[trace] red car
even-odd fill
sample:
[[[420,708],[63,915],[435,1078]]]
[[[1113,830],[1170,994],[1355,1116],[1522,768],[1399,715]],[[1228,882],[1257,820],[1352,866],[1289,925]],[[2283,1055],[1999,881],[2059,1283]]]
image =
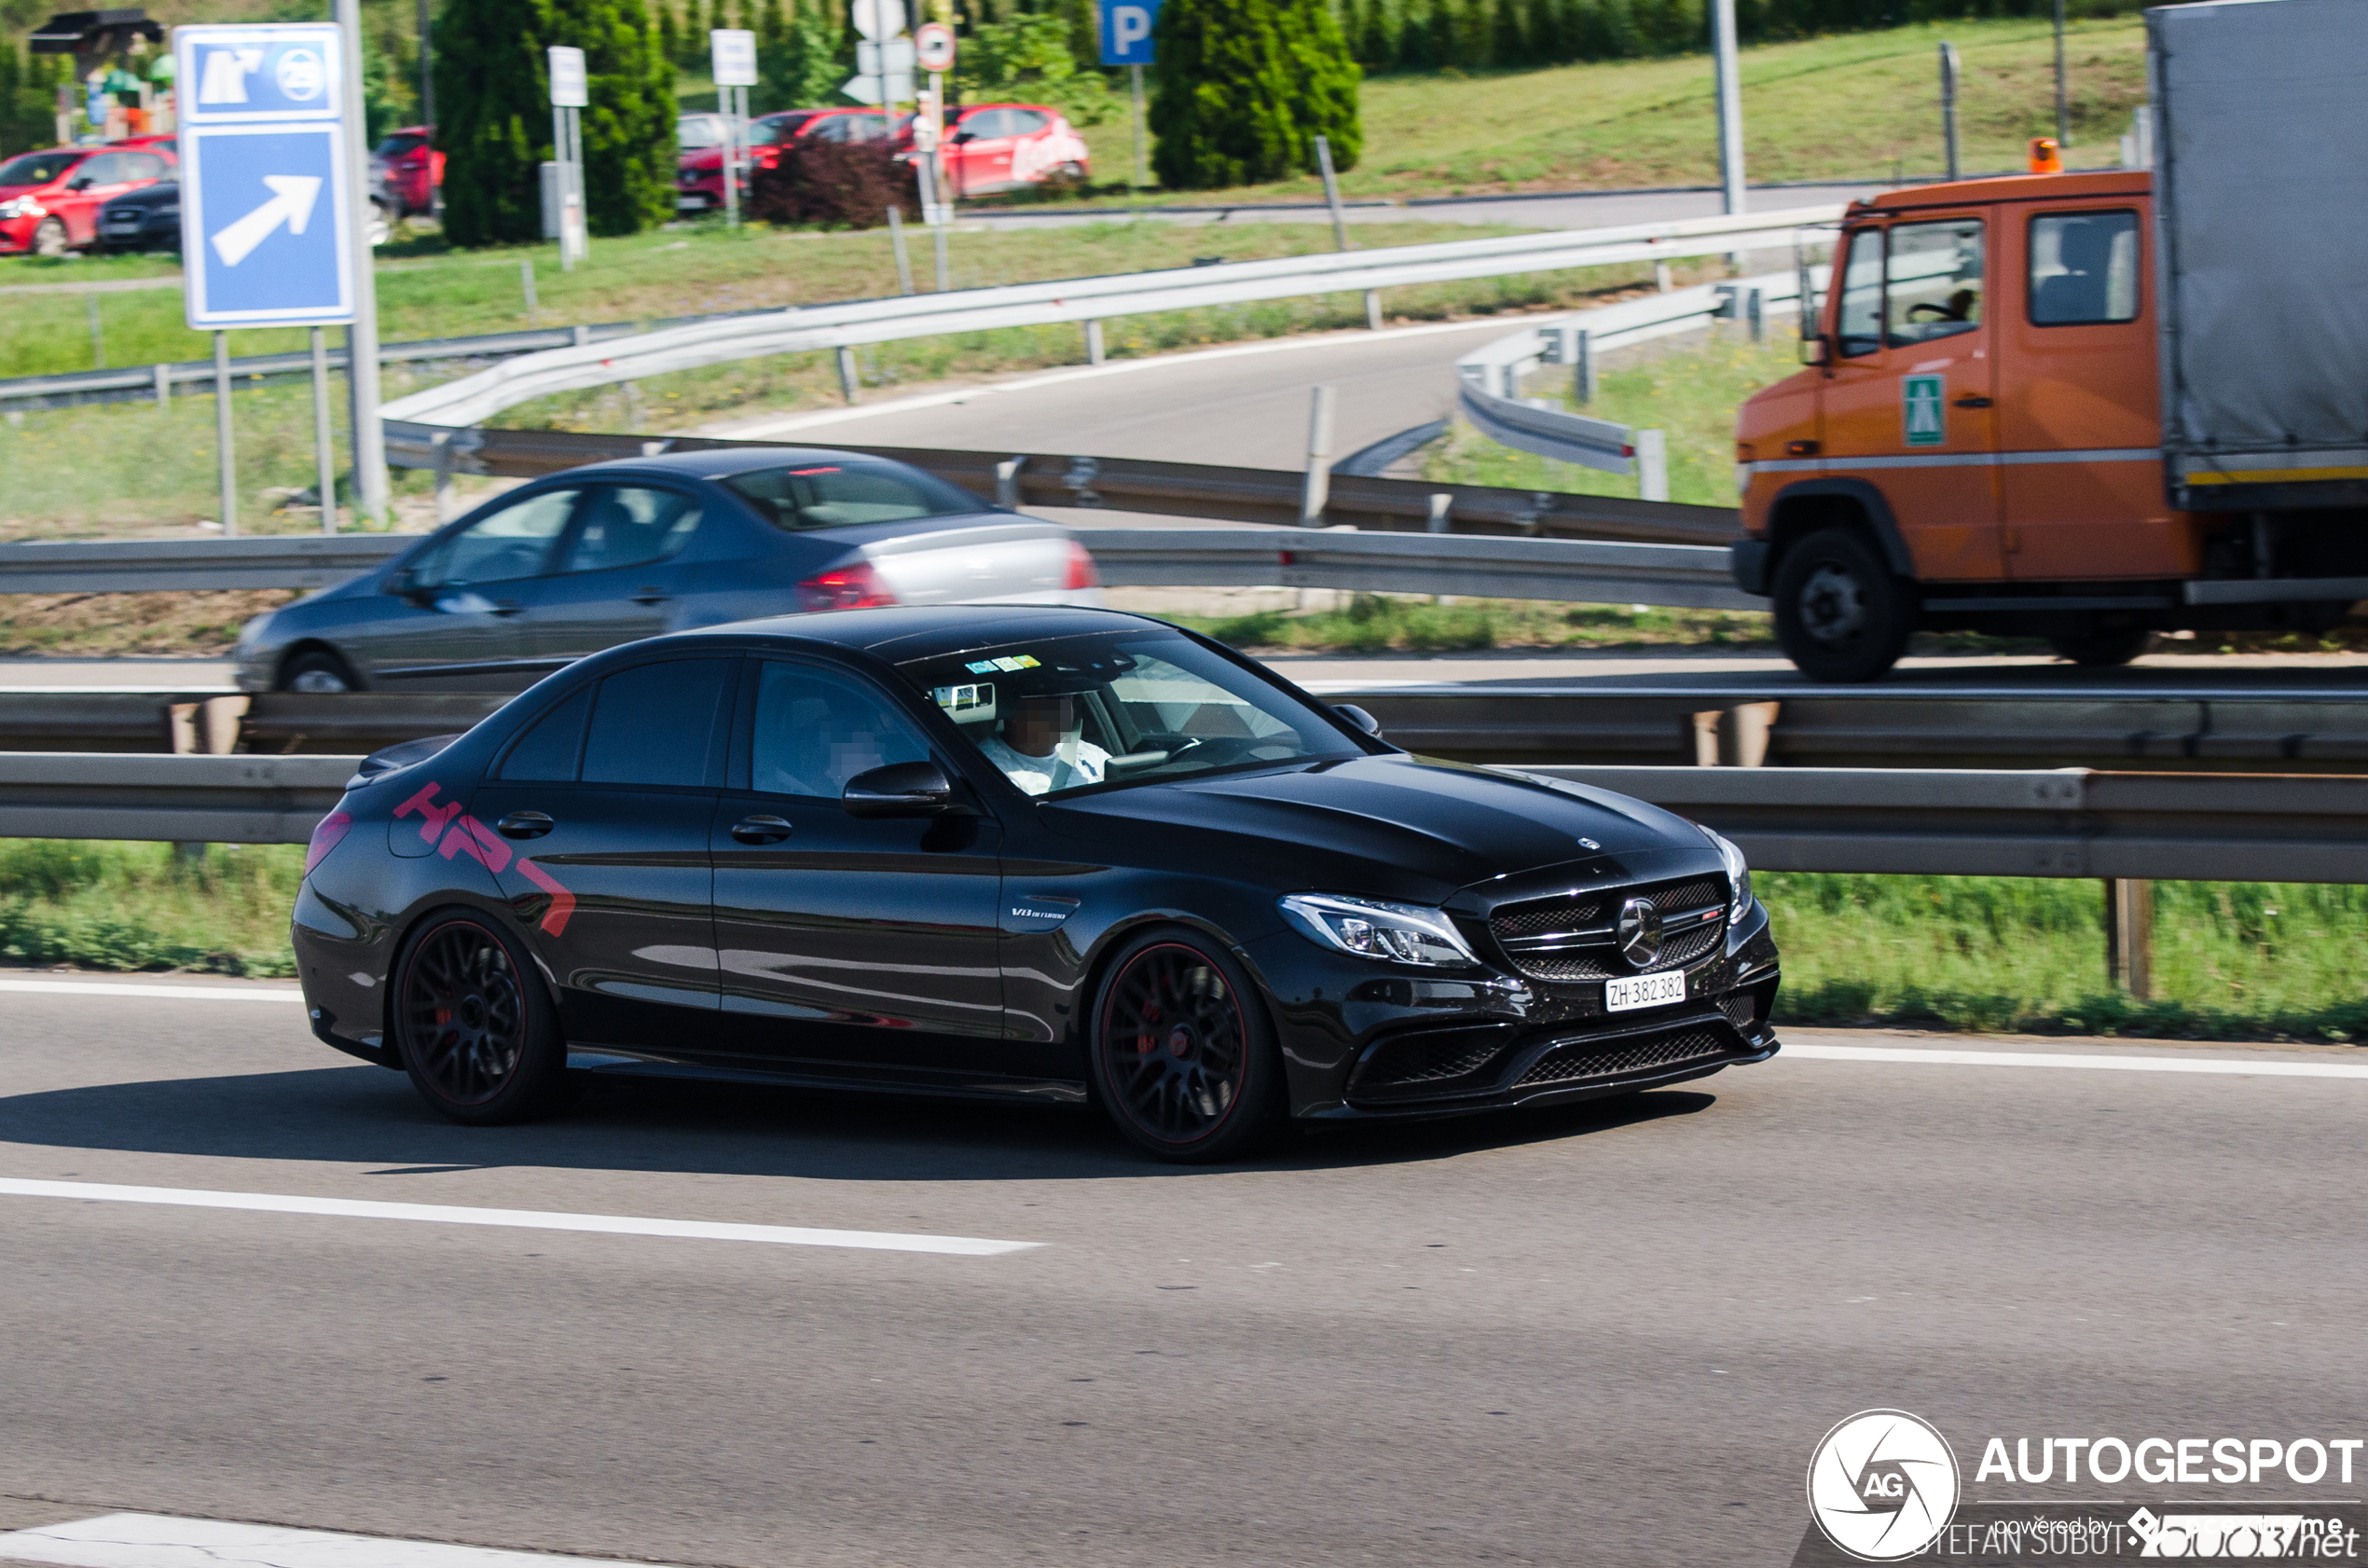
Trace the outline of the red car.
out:
[[[803,139],[840,143],[878,140],[889,134],[888,117],[876,109],[856,107],[791,110],[757,117],[750,122],[747,159],[750,172],[776,168],[783,152]],[[724,204],[722,145],[712,143],[686,148],[678,155],[677,209],[685,213],[721,211]],[[684,116],[683,120],[716,117]]]
[[[1090,155],[1085,143],[1058,111],[1039,104],[995,103],[964,106],[947,124],[943,155],[952,196],[960,198],[1021,188],[1057,176],[1083,178],[1090,173]]]
[[[22,154],[0,164],[0,254],[27,254],[52,256],[97,243],[99,213],[108,200],[172,174],[177,161],[171,140],[142,137],[142,144],[58,148]]]
[[[373,200],[392,209],[389,218],[433,212],[436,191],[445,177],[446,154],[432,147],[433,127],[416,126],[396,130],[382,139],[372,153]]]

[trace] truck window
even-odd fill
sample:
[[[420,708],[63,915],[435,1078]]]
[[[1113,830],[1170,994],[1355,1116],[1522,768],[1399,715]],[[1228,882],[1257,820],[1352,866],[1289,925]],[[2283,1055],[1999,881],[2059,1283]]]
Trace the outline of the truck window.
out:
[[[2031,323],[2040,325],[2126,323],[2135,319],[2138,308],[2139,253],[2138,214],[2133,211],[2038,215],[2031,222],[2030,239],[2030,308]]]
[[[1837,351],[1843,356],[1857,356],[1874,352],[1881,344],[1883,232],[1878,227],[1856,230],[1850,239],[1839,306]]]
[[[1974,331],[1981,320],[1983,287],[1983,226],[1979,220],[1959,219],[1895,226],[1891,228],[1885,337],[1893,348]]]

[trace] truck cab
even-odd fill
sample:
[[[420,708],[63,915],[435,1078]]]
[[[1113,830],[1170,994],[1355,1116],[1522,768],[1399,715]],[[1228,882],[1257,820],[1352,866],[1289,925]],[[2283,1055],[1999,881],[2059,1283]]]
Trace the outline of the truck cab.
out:
[[[1821,681],[1871,681],[1892,667],[1914,630],[1967,628],[2042,638],[2080,665],[2114,665],[2137,656],[2154,630],[2182,626],[2320,629],[2341,619],[2352,601],[2256,588],[2258,579],[2355,571],[2360,530],[2265,524],[2259,512],[2183,510],[2172,505],[2164,458],[2153,176],[2137,170],[1956,182],[1893,192],[1853,203],[1843,220],[1823,307],[1803,323],[1805,370],[1753,396],[1740,411],[1737,433],[1744,536],[1733,557],[1740,585],[1772,598],[1780,642],[1802,672]],[[2242,577],[2250,594],[2196,593],[2200,580]]]

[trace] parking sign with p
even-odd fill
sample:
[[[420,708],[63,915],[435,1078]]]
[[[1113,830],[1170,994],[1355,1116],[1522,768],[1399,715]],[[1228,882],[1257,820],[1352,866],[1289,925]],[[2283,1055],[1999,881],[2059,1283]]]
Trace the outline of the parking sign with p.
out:
[[[1105,65],[1143,65],[1154,62],[1153,34],[1161,0],[1101,0],[1101,63]]]

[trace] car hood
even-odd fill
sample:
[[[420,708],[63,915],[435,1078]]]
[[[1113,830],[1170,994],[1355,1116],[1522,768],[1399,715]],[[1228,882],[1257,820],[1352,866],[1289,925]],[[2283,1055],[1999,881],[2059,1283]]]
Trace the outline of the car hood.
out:
[[[1046,805],[1047,824],[1065,833],[1122,836],[1137,843],[1148,831],[1169,838],[1162,858],[1193,861],[1215,855],[1232,873],[1272,882],[1279,891],[1309,889],[1372,893],[1441,903],[1460,889],[1521,886],[1525,873],[1605,858],[1650,863],[1675,850],[1687,859],[1716,856],[1701,833],[1684,819],[1642,802],[1580,786],[1404,755],[1144,786]]]

